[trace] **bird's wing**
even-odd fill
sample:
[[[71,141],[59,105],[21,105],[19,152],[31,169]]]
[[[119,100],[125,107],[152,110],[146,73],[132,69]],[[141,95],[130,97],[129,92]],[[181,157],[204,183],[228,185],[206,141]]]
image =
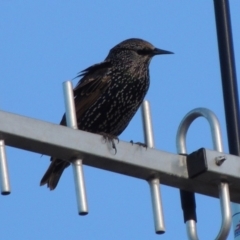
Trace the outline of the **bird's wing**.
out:
[[[82,71],[80,75],[78,76],[83,76],[82,78],[74,89],[75,104],[76,110],[77,119],[80,119],[84,113],[90,106],[96,102],[99,97],[104,93],[110,84],[111,80],[111,79],[109,75],[109,70],[111,66],[111,64],[108,60],[104,62],[100,63],[92,66]]]
[[[76,110],[77,119],[81,119],[81,118],[84,113],[101,95],[108,87],[110,85],[111,79],[109,75],[109,71],[111,67],[111,63],[106,61],[99,64],[94,65],[84,70],[80,73],[78,77],[82,77],[82,78],[74,89],[75,104]],[[50,157],[52,162],[49,168],[41,180],[40,185],[48,184],[48,186],[52,191],[56,187],[62,173],[64,169],[70,165],[70,163],[54,157]],[[62,125],[66,125],[66,119],[64,114],[60,124]]]

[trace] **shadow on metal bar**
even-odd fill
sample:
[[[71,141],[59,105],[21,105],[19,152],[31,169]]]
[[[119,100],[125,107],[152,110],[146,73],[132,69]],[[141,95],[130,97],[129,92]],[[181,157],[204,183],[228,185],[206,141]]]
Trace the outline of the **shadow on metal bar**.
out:
[[[72,162],[74,178],[77,201],[78,211],[79,215],[84,215],[88,214],[88,209],[86,193],[84,180],[83,169],[82,160],[80,159],[76,159]],[[65,104],[66,114],[66,118],[67,126],[72,128],[74,129],[78,129],[76,117],[76,113],[74,100],[73,89],[71,81],[67,81],[63,83],[63,88]]]
[[[155,231],[157,234],[161,234],[165,233],[165,227],[163,213],[161,196],[160,189],[160,179],[158,178],[152,178],[148,180],[148,181],[150,188],[152,203],[153,213],[154,217]],[[142,116],[143,122],[144,134],[145,144],[146,144],[148,148],[154,148],[154,141],[152,124],[151,117],[150,105],[148,101],[145,100],[142,105]]]
[[[223,152],[223,147],[220,128],[220,125],[217,118],[213,112],[207,109],[203,108],[196,108],[188,113],[183,119],[179,126],[176,139],[178,153],[183,154],[187,154],[186,145],[186,135],[189,127],[194,120],[199,117],[205,117],[208,121],[210,125],[211,130],[214,149],[220,152]],[[220,182],[218,188],[219,186],[219,195],[221,207],[222,218],[222,222],[221,227],[216,239],[221,240],[225,240],[229,233],[231,222],[231,216],[230,203],[229,190],[228,183],[224,182]],[[195,202],[194,193],[187,192],[181,190],[181,195],[188,193],[192,200],[191,204],[192,208],[190,210],[184,207],[188,204],[182,203],[184,215],[184,220],[186,223],[188,238],[192,240],[198,240],[196,225],[196,218],[190,216],[196,216],[195,207]],[[185,198],[181,198],[182,201],[189,201]],[[217,161],[215,165],[218,165]]]

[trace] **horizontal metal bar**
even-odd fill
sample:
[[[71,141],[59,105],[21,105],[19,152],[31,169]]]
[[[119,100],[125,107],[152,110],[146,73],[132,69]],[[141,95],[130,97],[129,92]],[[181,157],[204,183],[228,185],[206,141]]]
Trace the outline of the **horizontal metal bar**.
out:
[[[162,172],[164,172],[178,176],[183,176],[187,178],[186,164],[184,163],[185,157],[165,152],[160,152],[154,149],[142,147],[136,144],[128,143],[121,141],[118,144],[116,140],[117,154],[112,149],[111,144],[106,143],[102,136],[78,130],[74,130],[66,127],[10,113],[0,111],[0,138],[5,140],[6,145],[56,157],[67,160],[78,158],[83,159],[83,164],[128,175],[144,179],[148,179]]]
[[[230,196],[232,201],[240,203],[240,157],[221,153],[214,151],[206,150],[208,168],[206,172],[193,179],[188,179],[188,175],[186,163],[186,157],[179,155],[153,149],[147,149],[138,145],[120,141],[117,145],[117,155],[111,148],[111,144],[105,142],[102,136],[78,130],[74,130],[66,127],[10,113],[2,111],[0,111],[0,139],[4,139],[6,145],[60,158],[68,160],[78,158],[83,159],[83,164],[94,167],[119,173],[138,178],[147,180],[154,177],[160,177],[162,184],[183,189],[183,190],[192,191],[214,197],[218,197],[218,183],[223,178],[230,183]],[[214,161],[218,157],[223,155],[228,159],[220,166],[217,166]]]

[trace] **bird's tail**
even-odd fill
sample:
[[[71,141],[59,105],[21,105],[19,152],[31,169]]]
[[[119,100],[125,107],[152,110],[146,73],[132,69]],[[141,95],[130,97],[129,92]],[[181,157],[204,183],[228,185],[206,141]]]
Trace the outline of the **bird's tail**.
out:
[[[45,184],[51,189],[49,190],[53,190],[55,189],[62,174],[65,168],[69,166],[70,164],[69,162],[59,159],[53,158],[52,156],[51,161],[52,161],[49,167],[41,180],[40,185],[41,186]]]

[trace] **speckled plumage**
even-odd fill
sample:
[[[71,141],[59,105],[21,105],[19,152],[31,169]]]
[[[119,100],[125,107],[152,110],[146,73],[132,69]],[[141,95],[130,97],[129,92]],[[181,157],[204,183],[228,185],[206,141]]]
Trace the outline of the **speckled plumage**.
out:
[[[123,41],[110,50],[109,54],[103,62],[94,65],[82,71],[78,77],[82,77],[74,89],[76,113],[78,124],[78,128],[82,130],[94,133],[103,133],[115,136],[119,136],[127,126],[141,104],[148,90],[150,81],[149,76],[149,63],[154,55],[172,53],[155,48],[152,44],[140,39],[133,38]],[[70,163],[53,157],[52,156],[50,166],[41,181],[40,185],[47,184],[51,190],[55,188],[63,171]],[[60,124],[67,125],[64,115]]]

